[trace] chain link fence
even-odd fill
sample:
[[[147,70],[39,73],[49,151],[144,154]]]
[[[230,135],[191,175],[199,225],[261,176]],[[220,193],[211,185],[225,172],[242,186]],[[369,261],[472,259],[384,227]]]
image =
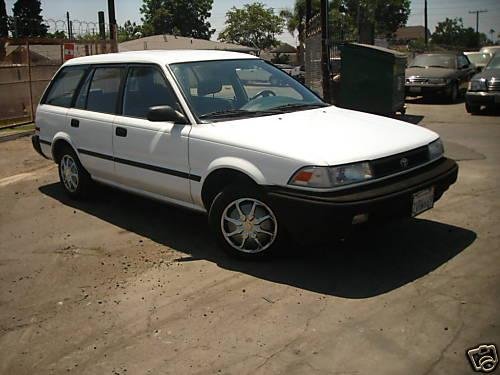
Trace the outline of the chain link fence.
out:
[[[65,58],[64,51],[65,45],[70,44],[74,52],[74,57],[78,57],[113,52],[113,47],[110,41],[100,41],[78,42],[54,39],[30,38],[26,39],[0,38],[0,128],[13,127],[33,122],[39,100],[49,82],[55,73],[63,63]]]

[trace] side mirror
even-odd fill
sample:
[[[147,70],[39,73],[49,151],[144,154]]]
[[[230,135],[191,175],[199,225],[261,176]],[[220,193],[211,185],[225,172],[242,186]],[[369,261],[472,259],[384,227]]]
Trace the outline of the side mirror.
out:
[[[185,116],[181,113],[175,110],[171,106],[165,105],[159,106],[150,107],[147,117],[148,120],[154,122],[173,122],[177,124],[187,124],[188,122]]]

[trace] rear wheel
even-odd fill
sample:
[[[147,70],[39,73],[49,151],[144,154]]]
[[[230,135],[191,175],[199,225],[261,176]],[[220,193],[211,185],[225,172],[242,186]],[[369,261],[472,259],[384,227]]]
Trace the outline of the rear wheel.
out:
[[[212,203],[209,214],[209,220],[211,228],[218,242],[227,253],[240,257],[249,258],[260,258],[276,253],[284,241],[284,233],[278,222],[278,218],[273,210],[267,202],[265,196],[255,188],[240,186],[231,186],[218,194]]]
[[[61,150],[60,155],[58,168],[60,181],[65,191],[71,198],[78,199],[87,196],[90,190],[92,183],[91,177],[81,164],[76,154],[71,147],[66,146]]]

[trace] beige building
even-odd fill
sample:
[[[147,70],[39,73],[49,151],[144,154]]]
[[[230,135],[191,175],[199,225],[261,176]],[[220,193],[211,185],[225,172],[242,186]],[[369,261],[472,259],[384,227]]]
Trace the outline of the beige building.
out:
[[[226,43],[208,40],[162,34],[164,35],[156,35],[124,42],[119,44],[118,47],[119,52],[145,50],[162,50],[185,49],[221,50],[228,51],[250,53],[256,53],[260,52],[257,48],[253,48],[236,44]]]

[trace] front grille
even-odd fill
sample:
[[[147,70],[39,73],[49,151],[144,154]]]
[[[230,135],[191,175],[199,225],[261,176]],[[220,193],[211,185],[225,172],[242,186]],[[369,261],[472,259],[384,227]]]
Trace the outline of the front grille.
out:
[[[500,91],[500,80],[493,80],[488,82],[488,90],[491,91]]]
[[[375,178],[378,178],[402,172],[419,166],[428,162],[429,158],[427,145],[419,148],[398,154],[371,161],[371,165]]]
[[[428,83],[428,79],[426,78],[413,77],[413,78],[406,79],[406,82],[409,83],[414,83],[423,84]]]

